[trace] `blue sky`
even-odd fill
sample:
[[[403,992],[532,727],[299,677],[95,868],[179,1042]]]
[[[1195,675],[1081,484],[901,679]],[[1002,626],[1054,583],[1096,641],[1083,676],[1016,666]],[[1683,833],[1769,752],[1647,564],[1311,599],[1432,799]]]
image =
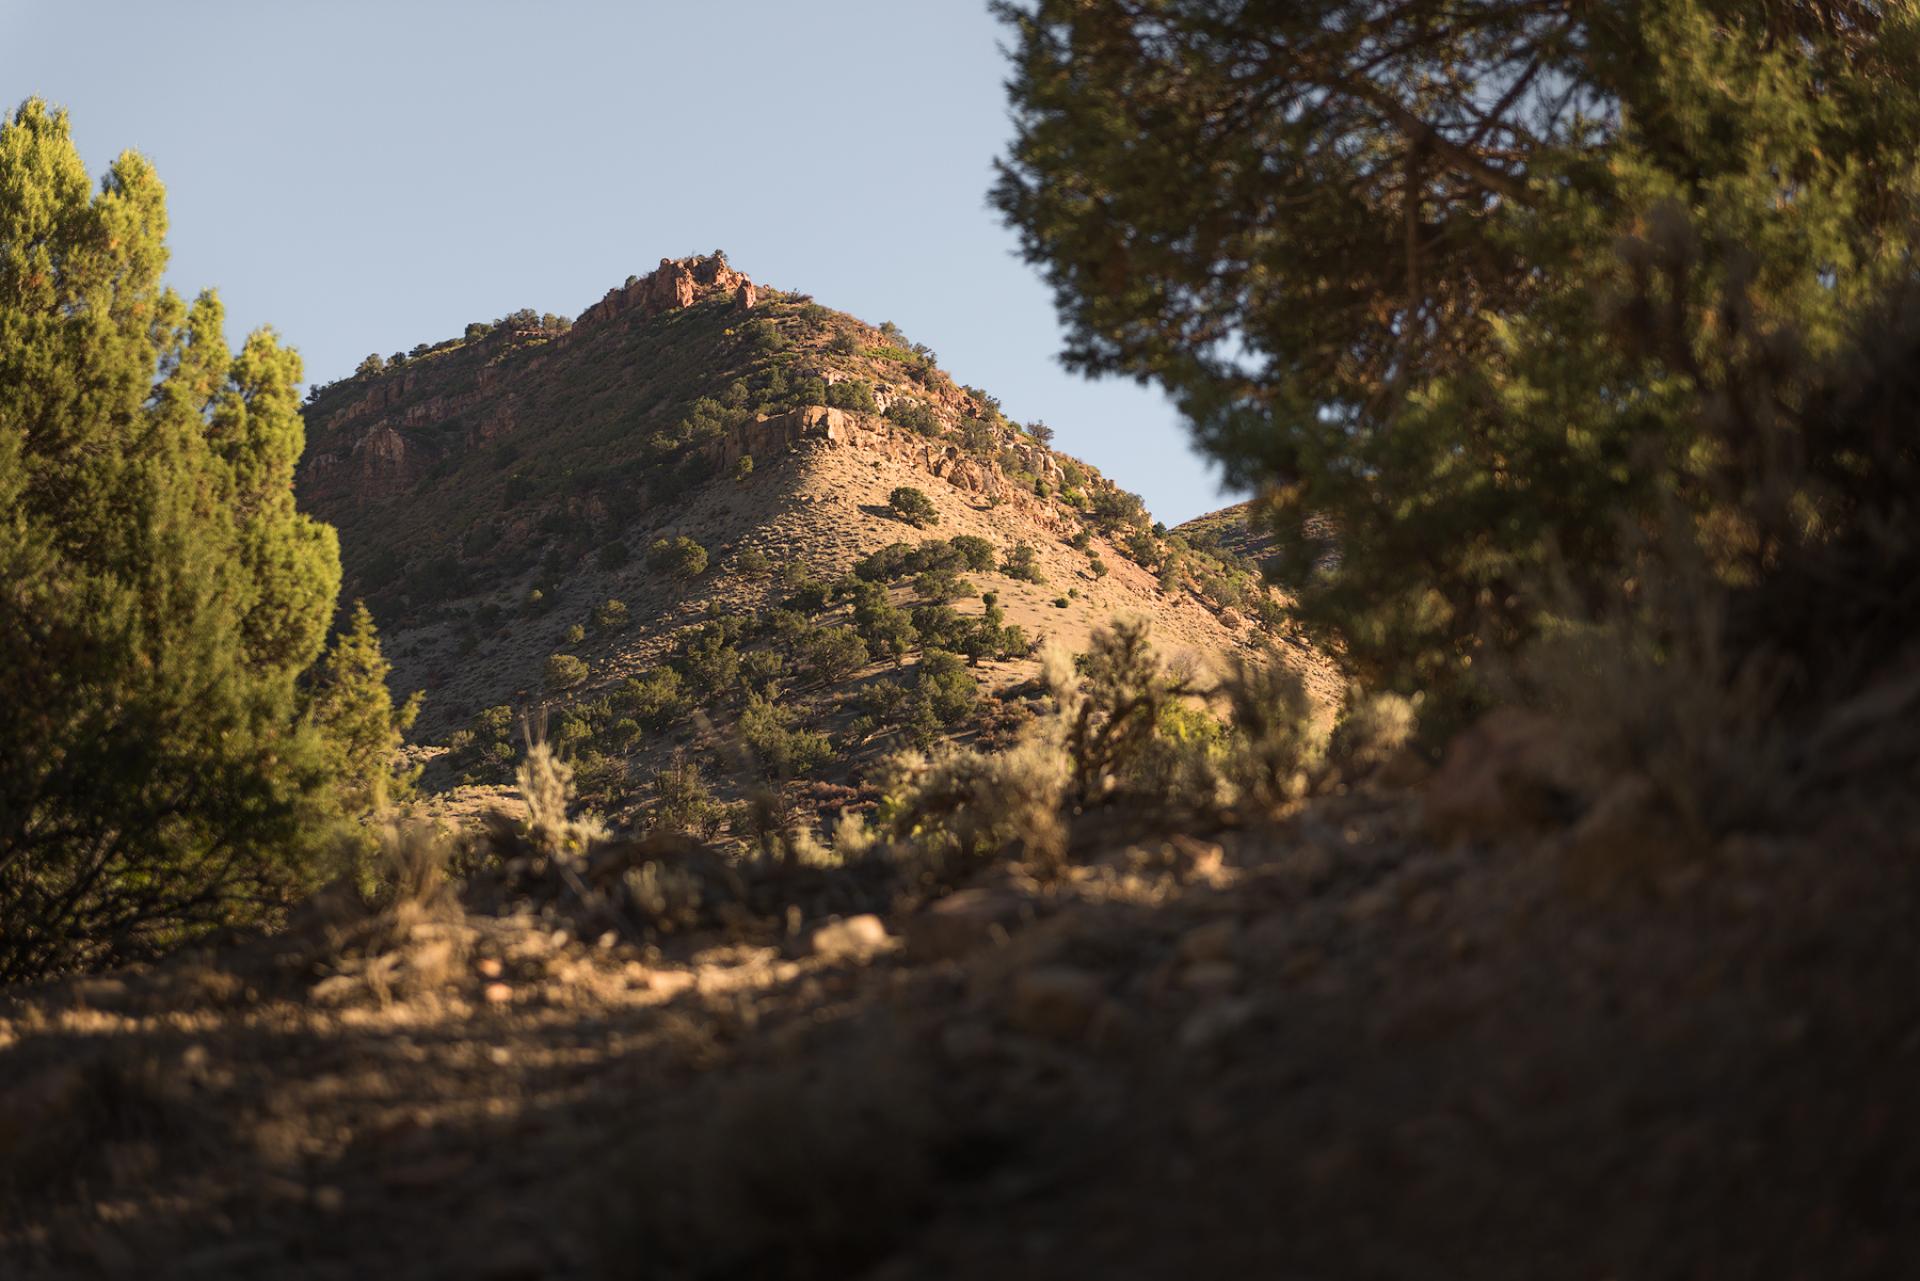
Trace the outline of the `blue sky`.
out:
[[[36,94],[69,108],[85,161],[97,175],[124,146],[146,152],[170,189],[172,280],[183,293],[215,286],[228,306],[230,338],[269,322],[303,352],[310,380],[345,376],[367,352],[403,350],[523,306],[572,315],[659,259],[723,248],[739,270],[926,341],[958,379],[993,391],[1013,417],[1048,421],[1063,446],[1141,494],[1171,524],[1229,502],[1162,395],[1126,381],[1088,382],[1058,366],[1059,330],[1049,295],[984,197],[1007,132],[999,29],[980,0],[704,0],[700,3],[450,0],[172,0],[0,0],[0,103]]]

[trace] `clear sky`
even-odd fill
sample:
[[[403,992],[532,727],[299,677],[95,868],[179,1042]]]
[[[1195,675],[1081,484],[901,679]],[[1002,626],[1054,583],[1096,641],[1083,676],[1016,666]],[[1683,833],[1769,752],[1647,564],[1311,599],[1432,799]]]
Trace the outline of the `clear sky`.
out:
[[[1008,136],[999,27],[980,0],[517,0],[0,0],[0,103],[38,95],[69,109],[82,154],[96,177],[125,146],[147,153],[170,190],[172,281],[184,294],[215,286],[228,306],[229,339],[269,322],[304,353],[309,380],[340,378],[370,351],[390,354],[522,307],[576,315],[610,287],[668,257],[724,249],[737,269],[929,343],[955,378],[998,394],[1008,415],[1052,424],[1058,443],[1137,492],[1170,525],[1229,502],[1162,395],[1127,381],[1088,382],[1058,366],[1059,330],[1047,289],[1015,255],[1015,239],[985,203],[992,162]]]

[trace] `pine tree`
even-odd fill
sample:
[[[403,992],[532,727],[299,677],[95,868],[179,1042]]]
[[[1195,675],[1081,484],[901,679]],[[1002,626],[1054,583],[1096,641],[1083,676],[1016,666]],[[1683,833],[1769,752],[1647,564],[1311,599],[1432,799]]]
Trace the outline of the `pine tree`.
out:
[[[0,980],[148,954],[215,926],[254,918],[319,877],[337,823],[361,783],[321,720],[302,715],[298,681],[320,654],[341,577],[335,532],[295,510],[291,475],[303,445],[297,356],[266,329],[250,335],[236,355],[225,344],[219,300],[205,293],[189,305],[160,283],[166,261],[164,189],[145,159],[130,151],[117,158],[95,194],[60,113],[32,99],[0,126],[0,744]]]
[[[402,737],[417,717],[422,697],[417,691],[396,709],[387,682],[392,667],[381,650],[373,618],[363,601],[355,601],[348,628],[336,635],[315,671],[307,705],[309,717],[332,744],[342,767],[342,800],[349,814],[377,813],[410,798],[418,770],[403,767],[399,759]]]
[[[1761,541],[1741,503],[1758,447],[1719,440],[1712,425],[1754,396],[1794,399],[1753,352],[1815,362],[1834,353],[1861,306],[1906,272],[1920,136],[1920,17],[1912,4],[1692,1],[1539,5],[1520,0],[1334,0],[1254,6],[1199,0],[1116,6],[1042,0],[997,8],[1013,28],[1015,134],[994,198],[1056,290],[1073,367],[1161,382],[1232,480],[1264,489],[1278,538],[1277,563],[1308,621],[1335,635],[1364,677],[1405,688],[1470,684],[1477,654],[1524,645],[1543,620],[1547,581],[1588,602],[1632,580],[1640,535],[1677,510],[1713,534],[1724,573]]]

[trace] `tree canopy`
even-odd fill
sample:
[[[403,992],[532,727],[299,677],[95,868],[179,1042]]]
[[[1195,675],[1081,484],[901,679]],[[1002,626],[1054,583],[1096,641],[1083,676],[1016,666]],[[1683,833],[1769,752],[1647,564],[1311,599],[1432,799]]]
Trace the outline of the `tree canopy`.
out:
[[[62,114],[30,99],[0,129],[0,718],[0,979],[134,956],[260,912],[312,880],[364,780],[366,716],[390,715],[383,668],[361,659],[336,671],[317,705],[300,680],[321,655],[341,578],[335,531],[296,511],[291,481],[304,438],[299,409],[300,358],[267,329],[252,333],[236,353],[225,344],[221,303],[210,292],[187,304],[162,284],[167,223],[162,183],[139,154],[122,153],[94,192]],[[357,707],[347,730],[330,714],[333,706]],[[370,674],[378,690],[350,691]]]
[[[1013,33],[1015,135],[994,198],[1055,290],[1073,367],[1160,381],[1233,480],[1263,487],[1281,540],[1275,551],[1307,619],[1338,633],[1363,673],[1405,685],[1456,677],[1484,644],[1517,644],[1534,627],[1540,582],[1553,575],[1582,595],[1620,578],[1631,534],[1673,503],[1707,524],[1725,513],[1725,449],[1705,438],[1710,403],[1751,392],[1755,344],[1818,362],[1838,350],[1860,308],[1906,272],[1920,128],[1915,6],[1871,0],[1593,0],[1308,0],[1299,4],[1204,0],[1038,1],[997,6]],[[1755,540],[1722,520],[1722,553]],[[1649,343],[1656,316],[1683,342]]]

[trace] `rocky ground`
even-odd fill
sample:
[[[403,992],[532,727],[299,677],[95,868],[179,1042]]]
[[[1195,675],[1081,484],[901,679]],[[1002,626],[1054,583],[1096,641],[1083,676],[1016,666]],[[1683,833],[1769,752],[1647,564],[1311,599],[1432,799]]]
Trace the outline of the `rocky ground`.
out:
[[[130,973],[12,992],[0,1013],[0,1276],[659,1277],[1895,1278],[1920,1274],[1920,988],[1920,841],[1911,789],[1830,786],[1796,828],[1680,851],[1620,817],[1539,822],[1525,768],[1482,745],[1423,784],[1362,787],[1237,830],[1144,837],[1137,816],[1084,816],[1071,869],[1052,878],[1004,865],[933,901],[868,913],[738,912],[727,926],[643,940],[545,912],[421,892],[375,912],[340,891],[314,902],[284,934]]]

